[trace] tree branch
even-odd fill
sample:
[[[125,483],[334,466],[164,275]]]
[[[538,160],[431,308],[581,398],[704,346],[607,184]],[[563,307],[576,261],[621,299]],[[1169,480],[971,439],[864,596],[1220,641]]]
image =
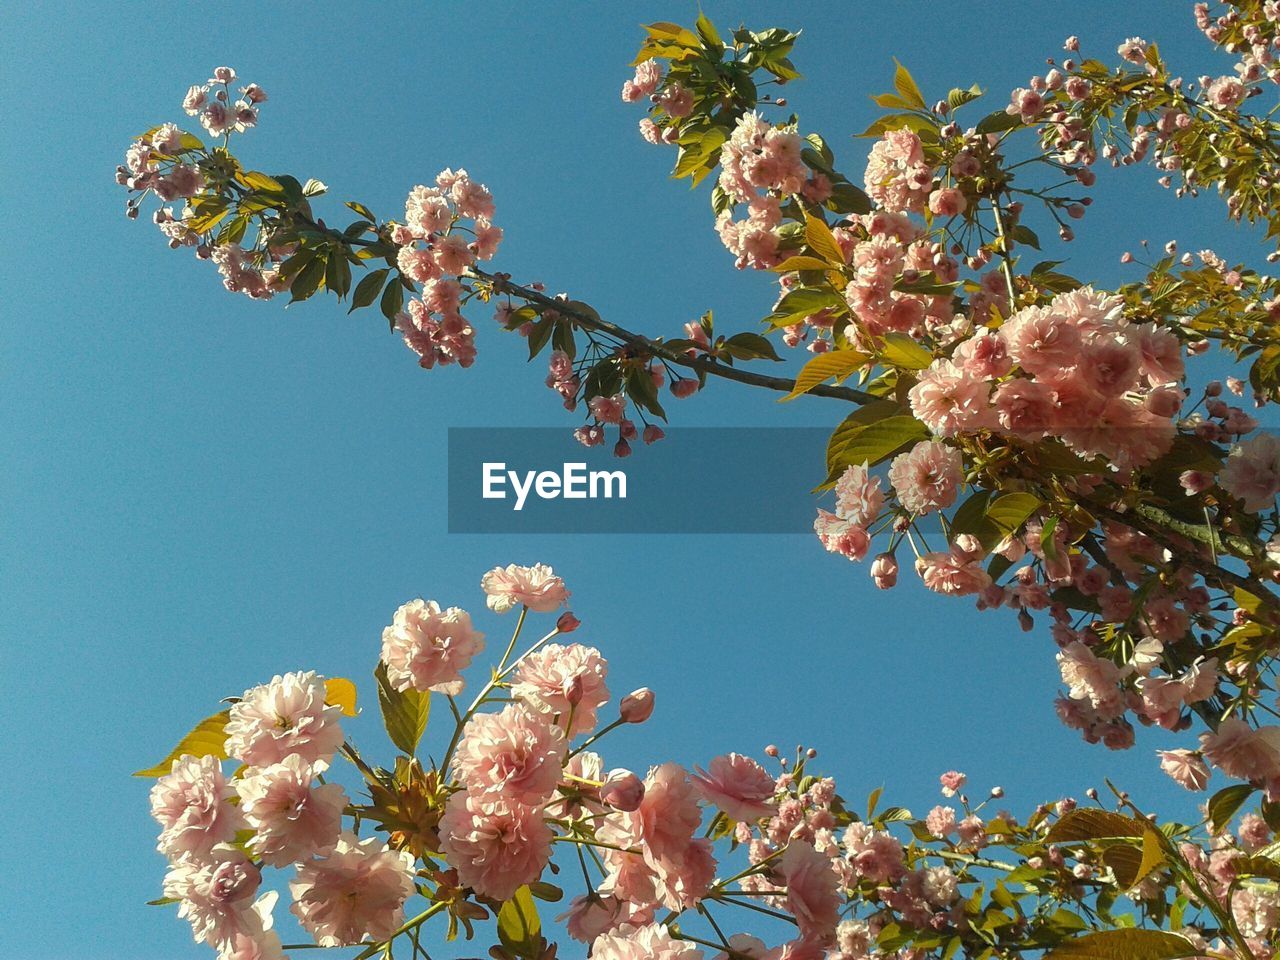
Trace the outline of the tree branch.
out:
[[[654,356],[701,373],[749,385],[791,394],[797,384],[794,379],[769,376],[727,365],[707,356],[695,357],[668,348],[660,342],[627,330],[615,324],[575,309],[564,301],[512,282],[504,276],[489,273],[472,265],[469,272],[475,277],[490,282],[495,292],[511,295],[519,299],[553,309],[563,315],[570,317],[581,327],[603,333]],[[854,388],[821,384],[810,389],[807,393],[862,405],[884,399]]]

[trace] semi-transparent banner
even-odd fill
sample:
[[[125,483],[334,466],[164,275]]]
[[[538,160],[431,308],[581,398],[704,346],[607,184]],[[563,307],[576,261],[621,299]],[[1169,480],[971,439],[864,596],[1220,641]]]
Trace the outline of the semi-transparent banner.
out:
[[[812,533],[817,498],[803,495],[826,480],[825,449],[830,430],[819,428],[687,428],[672,428],[664,439],[647,447],[637,440],[633,456],[616,458],[611,444],[586,448],[563,428],[450,428],[448,432],[449,533],[728,533],[795,534]]]

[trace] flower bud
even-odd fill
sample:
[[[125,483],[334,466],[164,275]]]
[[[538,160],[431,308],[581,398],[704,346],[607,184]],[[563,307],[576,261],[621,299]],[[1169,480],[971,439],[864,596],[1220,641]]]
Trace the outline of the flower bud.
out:
[[[699,387],[697,380],[692,378],[680,378],[672,381],[669,389],[673,396],[679,399],[688,398],[698,391]]]
[[[877,588],[882,589],[889,589],[896,585],[898,574],[898,563],[892,553],[882,553],[875,558],[870,569],[871,576]]]
[[[579,627],[581,622],[571,611],[567,611],[561,615],[557,621],[557,632],[563,634],[571,633]]]
[[[645,722],[652,715],[655,703],[655,696],[652,690],[646,687],[637,690],[624,697],[620,704],[620,715],[623,722],[636,724]]]
[[[562,685],[562,693],[566,701],[572,706],[576,706],[581,703],[584,691],[584,684],[582,674],[574,674],[571,678],[566,679]]]
[[[630,456],[632,451],[630,446],[626,439],[619,439],[615,445],[613,452],[614,456],[618,458],[624,458]]]
[[[664,438],[665,434],[663,430],[655,424],[649,424],[643,431],[642,437],[644,444],[651,444]]]
[[[645,785],[636,774],[623,768],[610,770],[599,790],[600,801],[622,812],[632,812],[638,809],[644,799]]]

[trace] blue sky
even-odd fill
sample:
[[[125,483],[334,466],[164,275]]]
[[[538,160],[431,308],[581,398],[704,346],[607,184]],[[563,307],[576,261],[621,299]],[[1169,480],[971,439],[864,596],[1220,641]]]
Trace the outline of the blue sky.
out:
[[[706,194],[667,179],[672,153],[642,143],[618,92],[645,20],[692,20],[694,4],[655,0],[630,4],[414,3],[306,6],[37,3],[11,7],[0,43],[0,77],[13,102],[0,131],[4,166],[0,512],[0,763],[4,763],[0,937],[4,955],[54,960],[89,942],[97,959],[205,955],[171,913],[142,905],[158,893],[163,867],[146,810],[147,783],[127,774],[160,758],[184,729],[230,695],[288,668],[356,677],[368,706],[379,632],[399,603],[418,595],[480,611],[479,575],[497,563],[547,561],[568,580],[586,639],[609,657],[614,691],[653,686],[660,706],[645,730],[620,732],[606,750],[608,763],[641,769],[660,758],[702,763],[719,752],[810,742],[852,799],[883,783],[894,801],[927,811],[941,770],[966,769],[977,790],[1001,783],[1016,810],[1115,778],[1146,804],[1189,815],[1193,801],[1157,773],[1151,751],[1172,740],[1141,733],[1137,750],[1114,755],[1059,727],[1051,709],[1057,681],[1048,632],[1020,633],[1012,617],[929,595],[913,582],[881,594],[861,568],[824,554],[809,536],[446,536],[445,449],[447,426],[572,426],[514,340],[478,319],[480,358],[474,368],[422,371],[374,312],[353,314],[326,298],[288,309],[225,294],[211,268],[166,248],[151,225],[126,221],[112,173],[131,137],[157,122],[179,119],[182,92],[224,62],[269,91],[260,126],[238,146],[252,167],[324,179],[336,200],[351,197],[392,216],[409,188],[447,166],[464,166],[493,189],[506,236],[499,267],[572,293],[628,327],[669,335],[710,307],[726,330],[750,330],[772,304],[767,278],[738,274],[713,232]],[[996,93],[1024,83],[1072,31],[1100,55],[1129,35],[1148,36],[1189,75],[1223,70],[1185,17],[1163,2],[1084,6],[1069,23],[1061,3],[1020,3],[1016,18],[963,5],[810,3],[794,8],[746,1],[705,4],[717,24],[804,28],[794,59],[806,77],[786,92],[807,129],[823,131],[848,171],[860,170],[866,142],[849,140],[875,116],[866,94],[889,89],[894,54],[908,64],[928,94],[977,81]],[[1118,255],[1145,237],[1244,257],[1252,247],[1210,204],[1178,205],[1144,171],[1104,175],[1068,266],[1075,275],[1119,282]],[[674,408],[686,426],[832,425],[844,411],[822,398],[789,405],[729,383]],[[731,477],[688,476],[687,493],[713,508]],[[354,724],[369,751],[390,757],[372,712]],[[495,639],[508,624],[477,614]]]

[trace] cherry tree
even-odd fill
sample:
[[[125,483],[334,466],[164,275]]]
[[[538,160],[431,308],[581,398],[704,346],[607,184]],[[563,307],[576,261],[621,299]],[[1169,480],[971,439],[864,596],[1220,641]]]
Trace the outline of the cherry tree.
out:
[[[640,901],[604,890],[625,906],[595,933],[598,956],[679,956],[702,945],[735,956],[790,955],[1006,955],[1050,947],[1064,956],[1271,956],[1278,911],[1270,832],[1280,828],[1280,739],[1274,685],[1280,578],[1280,444],[1236,398],[1261,407],[1280,399],[1280,281],[1264,272],[1280,235],[1280,129],[1265,104],[1279,75],[1280,7],[1242,1],[1194,8],[1197,26],[1232,61],[1220,77],[1180,78],[1152,43],[1131,37],[1104,63],[1068,37],[1063,54],[995,105],[979,85],[928,98],[901,64],[869,130],[865,167],[846,175],[825,138],[805,128],[781,90],[799,75],[790,57],[798,36],[782,29],[721,33],[708,21],[650,24],[621,98],[645,109],[640,135],[675,151],[674,176],[708,184],[715,229],[740,268],[775,273],[779,291],[757,331],[719,332],[709,312],[670,337],[625,330],[579,300],[490,268],[503,238],[490,191],[464,170],[446,170],[408,193],[403,218],[382,218],[353,200],[349,226],[330,226],[316,209],[328,189],[318,181],[251,170],[230,150],[234,138],[255,126],[266,93],[222,67],[183,101],[201,134],[164,123],[135,141],[118,173],[134,217],[151,196],[167,242],[213,262],[229,291],[296,302],[323,291],[380,312],[424,368],[477,362],[475,315],[486,312],[548,361],[547,387],[584,420],[574,433],[587,446],[612,442],[617,456],[662,438],[663,390],[681,400],[722,379],[840,408],[818,482],[831,498],[814,523],[822,548],[868,566],[876,588],[895,587],[902,556],[928,589],[1012,612],[1024,629],[1047,625],[1065,688],[1056,705],[1062,722],[1114,750],[1132,746],[1135,723],[1163,727],[1182,740],[1158,759],[1181,787],[1205,791],[1215,771],[1230,783],[1210,796],[1198,848],[1191,828],[1146,819],[1120,794],[1085,826],[1059,808],[983,830],[1042,852],[976,864],[1015,877],[981,889],[1011,902],[989,930],[966,908],[945,921],[924,914],[922,878],[940,849],[975,858],[966,841],[906,815],[905,872],[841,875],[860,853],[809,836],[811,851],[836,863],[839,917],[871,912],[865,944],[802,924],[787,948],[728,942],[696,898],[684,905],[712,924],[712,934],[685,940],[677,899],[659,899],[672,916],[629,913]],[[1123,166],[1148,167],[1177,195],[1217,194],[1229,217],[1257,225],[1259,264],[1229,264],[1212,251],[1153,251],[1135,283],[1103,290],[1034,255],[1046,226],[1072,242],[1097,178]],[[787,904],[786,849],[776,816],[811,806],[798,758],[773,776],[778,812],[768,827],[720,808],[708,838],[779,856],[762,871],[733,879],[746,905],[799,919],[810,907]],[[1061,908],[1059,884],[1027,870],[1068,871],[1100,900],[1050,932],[1032,917]],[[1111,904],[1123,891],[1152,935],[1105,952],[1060,953],[1076,935],[1130,937]],[[386,784],[422,776],[432,796],[470,794],[472,772],[414,768],[411,748]],[[463,871],[453,840],[488,814],[474,809],[409,854]],[[821,829],[892,831],[893,823],[827,798]],[[533,894],[493,896],[459,877],[461,902],[525,914]],[[1239,368],[1224,384],[1196,371],[1196,359],[1218,348]],[[762,373],[782,347],[811,355],[793,378]],[[246,877],[275,854],[232,834]],[[542,946],[509,932],[497,950],[537,957]],[[732,757],[722,762],[726,777],[756,769]],[[473,715],[459,712],[449,759]],[[223,784],[232,807],[245,808],[244,793]],[[644,790],[677,788],[651,772]],[[644,851],[643,833],[613,846]],[[1247,802],[1258,810],[1227,832]],[[386,945],[385,926],[362,931]],[[352,830],[344,855],[364,844]]]

